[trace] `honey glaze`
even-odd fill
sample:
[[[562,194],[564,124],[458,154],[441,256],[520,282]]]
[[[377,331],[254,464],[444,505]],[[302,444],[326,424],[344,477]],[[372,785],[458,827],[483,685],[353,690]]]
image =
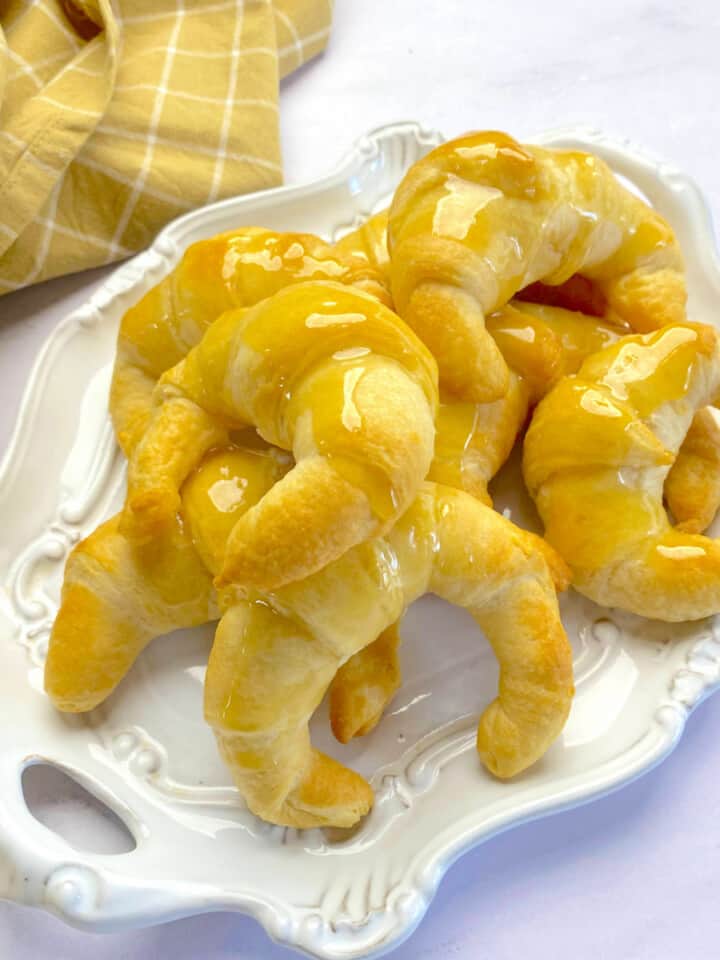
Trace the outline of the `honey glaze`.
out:
[[[581,374],[606,386],[614,398],[630,401],[642,418],[647,417],[662,404],[681,398],[687,393],[698,353],[700,329],[689,326],[676,326],[663,329],[644,338],[628,337],[604,351],[599,357],[591,357],[584,363]]]
[[[257,503],[268,491],[292,467],[292,459],[281,451],[277,450],[261,442],[242,435],[237,443],[210,451],[184,484],[181,493],[184,514],[187,519],[193,544],[204,563],[214,575],[220,571],[228,536],[240,516]]]
[[[370,377],[375,385],[380,377],[388,378],[388,385],[398,383],[398,369],[417,386],[434,409],[437,400],[436,365],[428,351],[394,313],[369,296],[336,284],[306,284],[288,289],[244,317],[237,334],[237,345],[252,354],[255,397],[253,414],[260,428],[271,442],[292,446],[297,419],[311,410],[315,452],[334,459],[334,465],[354,484],[361,474],[367,476],[369,498],[377,515],[384,518],[396,511],[396,493],[381,479],[383,472],[371,447],[378,446],[377,425],[383,419],[377,401],[371,401],[372,419],[364,419],[357,397]],[[283,434],[271,425],[282,423]]]

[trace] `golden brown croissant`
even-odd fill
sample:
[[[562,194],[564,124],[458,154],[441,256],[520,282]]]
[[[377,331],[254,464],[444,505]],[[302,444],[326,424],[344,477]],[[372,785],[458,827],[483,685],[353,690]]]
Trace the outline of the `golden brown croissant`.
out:
[[[517,298],[487,317],[486,324],[510,369],[508,394],[500,400],[486,404],[464,404],[448,395],[442,396],[438,414],[435,456],[428,478],[469,491],[484,502],[491,503],[486,487],[508,456],[527,413],[527,399],[532,407],[560,376],[576,372],[585,357],[623,334],[621,318],[610,309],[604,290],[587,277],[577,274],[555,287],[537,281],[520,291]],[[665,496],[669,507],[681,527],[691,533],[705,530],[720,508],[720,434],[714,412],[709,408],[698,411],[665,483]],[[377,214],[338,243],[337,247],[375,268],[389,286],[390,262],[386,240],[388,210]]]
[[[398,313],[416,330],[438,360],[441,386],[467,400],[488,401],[503,395],[508,386],[508,371],[499,350],[485,328],[485,317],[535,280],[558,286],[579,272],[594,282],[602,292],[611,311],[639,331],[684,319],[685,291],[681,254],[670,227],[658,214],[620,185],[604,162],[588,154],[522,145],[501,132],[473,133],[437,147],[411,167],[395,193],[390,210],[388,238],[392,264],[392,295]]]
[[[265,440],[293,453],[297,464],[253,509],[241,517],[229,538],[222,577],[265,590],[309,575],[364,540],[388,529],[414,498],[432,460],[437,392],[435,361],[403,321],[372,296],[336,283],[308,282],[288,287],[251,309],[225,312],[181,363],[163,375],[158,387],[161,402],[130,463],[124,530],[135,540],[148,539],[170,522],[178,508],[180,485],[209,448],[227,441],[227,427],[255,426]]]
[[[188,248],[177,267],[124,315],[119,331],[110,402],[111,414],[120,445],[129,457],[146,428],[152,408],[152,392],[159,376],[180,361],[200,340],[208,326],[223,312],[234,307],[251,306],[291,284],[308,280],[330,280],[354,285],[390,303],[380,274],[361,260],[344,254],[311,234],[281,233],[258,227],[244,227],[195,243]]]
[[[595,601],[657,619],[676,621],[702,618],[720,611],[720,546],[710,539],[672,528],[663,507],[663,485],[696,411],[717,400],[720,393],[720,347],[716,331],[706,325],[674,324],[650,334],[627,337],[586,359],[577,376],[563,379],[537,407],[525,440],[523,468],[526,482],[545,526],[545,536],[571,567],[574,587]]]
[[[465,494],[428,483],[387,537],[359,545],[308,580],[247,599],[233,588],[222,593],[223,617],[216,636],[206,680],[206,713],[235,779],[250,808],[265,819],[294,826],[351,825],[371,807],[372,793],[365,780],[310,747],[306,724],[339,665],[384,630],[383,641],[393,647],[392,624],[414,598],[429,590],[471,610],[489,638],[501,664],[500,697],[482,714],[477,747],[488,768],[502,778],[514,775],[539,757],[562,729],[573,693],[570,649],[559,619],[552,576],[564,587],[566,568],[546,546]],[[257,449],[234,446],[211,452],[182,488],[182,517],[164,537],[138,548],[126,542],[114,517],[74,550],[68,565],[61,606],[52,634],[45,676],[46,689],[58,708],[72,712],[90,709],[108,696],[153,634],[209,620],[216,607],[210,575],[219,571],[225,543],[239,515],[259,501],[288,468],[287,457],[260,444]]]

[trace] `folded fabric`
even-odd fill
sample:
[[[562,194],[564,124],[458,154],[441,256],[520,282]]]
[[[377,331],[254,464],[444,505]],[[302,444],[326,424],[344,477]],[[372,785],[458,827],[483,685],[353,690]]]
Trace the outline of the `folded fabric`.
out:
[[[278,80],[324,48],[330,27],[333,0],[5,0],[0,5],[0,294],[55,276],[118,260],[148,245],[160,227],[183,211],[229,196],[276,185],[282,180],[278,114]]]

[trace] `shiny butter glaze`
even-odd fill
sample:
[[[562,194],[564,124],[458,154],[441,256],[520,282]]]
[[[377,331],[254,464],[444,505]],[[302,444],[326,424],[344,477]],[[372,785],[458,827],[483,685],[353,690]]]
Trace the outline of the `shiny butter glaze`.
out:
[[[110,397],[110,409],[116,434],[124,452],[130,456],[147,429],[153,405],[152,392],[158,377],[182,359],[220,314],[231,308],[249,307],[289,285],[308,280],[329,280],[356,285],[389,304],[390,299],[379,272],[361,260],[342,253],[312,234],[280,233],[262,228],[246,227],[198,242],[189,247],[177,267],[124,315],[121,322]]]
[[[437,394],[437,367],[430,353],[407,326],[376,298],[357,289],[332,282],[310,281],[286,287],[253,307],[223,313],[181,363],[162,376],[157,388],[154,414],[130,460],[123,530],[137,543],[159,534],[176,512],[181,485],[211,447],[226,443],[228,431],[251,425],[269,442],[292,453],[297,463],[258,505],[238,520],[231,535],[222,578],[265,588],[305,577],[357,543],[386,529],[412,500],[432,461]]]
[[[365,264],[342,254],[335,248],[311,234],[277,232],[257,227],[247,227],[218,235],[190,246],[175,270],[126,313],[122,320],[119,338],[121,344],[126,346],[135,360],[156,377],[179,361],[199,340],[207,327],[223,312],[234,307],[251,306],[288,285],[308,280],[328,280],[358,285],[382,297],[383,288],[376,273]]]
[[[616,341],[624,331],[597,318],[562,308],[514,300],[487,318],[487,327],[499,346],[509,366],[527,383],[533,403],[538,401],[558,379],[568,374],[577,372],[584,359],[589,355]]]
[[[211,450],[185,483],[181,492],[183,515],[186,519],[193,544],[204,564],[212,574],[217,575],[220,571],[229,534],[240,516],[257,503],[274,484],[284,476],[294,463],[289,454],[267,444],[251,431],[242,431],[231,445]]]

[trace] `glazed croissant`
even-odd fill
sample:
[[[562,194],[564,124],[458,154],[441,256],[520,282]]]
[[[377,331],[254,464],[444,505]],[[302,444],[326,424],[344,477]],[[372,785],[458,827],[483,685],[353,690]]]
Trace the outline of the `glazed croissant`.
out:
[[[647,335],[629,336],[587,358],[576,377],[564,378],[538,406],[525,439],[523,465],[525,480],[545,526],[545,537],[569,564],[575,588],[597,602],[668,622],[696,619],[720,612],[720,546],[707,538],[672,528],[663,507],[663,485],[697,409],[717,401],[720,391],[720,345],[714,328],[687,323],[672,325]]]
[[[350,826],[369,809],[373,795],[360,777],[311,748],[307,723],[340,665],[394,622],[411,602],[428,590],[469,610],[484,630],[501,665],[498,699],[485,710],[479,724],[477,747],[484,764],[499,777],[511,777],[533,763],[558,735],[568,714],[573,691],[570,647],[561,625],[552,576],[536,537],[519,529],[466,494],[426,482],[415,502],[384,538],[356,546],[337,561],[299,583],[290,584],[269,595],[246,600],[229,590],[221,600],[228,608],[221,621],[210,658],[206,682],[205,718],[215,729],[220,749],[250,809],[269,821],[303,828],[328,824]],[[565,571],[557,560],[554,569]]]
[[[604,162],[588,154],[522,145],[501,132],[474,133],[440,146],[412,166],[395,193],[390,210],[388,237],[392,266],[392,292],[396,310],[416,330],[438,361],[441,387],[467,400],[482,402],[500,398],[508,389],[508,371],[499,349],[485,328],[485,317],[538,279],[555,286],[579,273],[593,281],[603,293],[611,312],[637,330],[649,330],[684,318],[686,295],[681,254],[670,227],[657,213],[620,185]]]
[[[442,393],[437,418],[434,458],[428,475],[429,479],[467,491],[488,505],[492,504],[487,485],[506,460],[527,417],[529,406],[535,404],[562,375],[577,370],[584,356],[620,336],[622,332],[599,319],[558,308],[514,301],[505,305],[487,318],[487,326],[510,369],[508,392],[496,401],[480,404],[462,402],[447,392]],[[388,210],[383,210],[335,244],[344,253],[375,269],[390,284],[390,260],[387,248],[387,230]]]
[[[119,529],[119,514],[104,523],[74,548],[66,562],[60,607],[53,626],[45,668],[45,688],[55,707],[66,712],[83,712],[92,709],[109,696],[150,640],[172,630],[200,625],[219,616],[211,574],[200,559],[182,521],[177,517],[162,539],[139,548],[129,542]]]
[[[291,284],[308,280],[328,280],[354,285],[390,303],[380,273],[357,258],[349,257],[311,234],[277,232],[258,227],[245,227],[194,243],[188,248],[177,267],[124,315],[120,326],[110,400],[110,409],[117,437],[124,452],[129,456],[147,427],[152,407],[152,392],[159,376],[178,362],[199,342],[209,325],[223,312],[234,307],[251,306]]]
[[[335,283],[309,282],[288,287],[249,310],[228,311],[219,318],[185,359],[162,377],[157,391],[161,401],[130,462],[124,529],[137,542],[153,537],[176,515],[181,484],[208,449],[227,441],[227,429],[252,424],[267,441],[293,453],[297,465],[252,509],[239,520],[229,537],[222,577],[264,590],[304,577],[332,561],[354,545],[388,529],[413,500],[432,459],[437,391],[435,362],[424,346],[396,315],[368,294]]]

